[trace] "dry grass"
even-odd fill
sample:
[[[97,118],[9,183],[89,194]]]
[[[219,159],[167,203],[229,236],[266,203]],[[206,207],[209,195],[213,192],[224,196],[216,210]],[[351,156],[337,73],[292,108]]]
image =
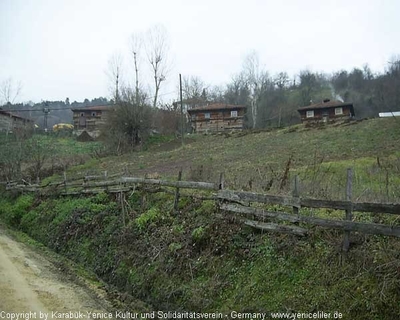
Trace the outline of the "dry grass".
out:
[[[373,119],[356,123],[352,125],[328,126],[321,128],[306,128],[301,125],[268,132],[251,132],[229,135],[192,135],[183,147],[179,142],[170,141],[165,144],[152,145],[147,151],[136,152],[117,157],[104,158],[89,168],[97,171],[106,170],[111,173],[124,171],[132,175],[142,176],[156,172],[163,178],[176,178],[179,170],[183,168],[183,179],[205,180],[217,182],[221,172],[225,173],[226,184],[227,188],[260,191],[266,191],[274,193],[288,193],[291,189],[291,183],[295,174],[300,176],[302,194],[318,197],[341,199],[344,194],[346,167],[353,167],[355,171],[354,197],[359,200],[375,200],[394,201],[400,197],[399,183],[400,185],[400,153],[398,147],[400,143],[400,123],[394,119]],[[83,174],[88,168],[84,165],[84,169],[74,168],[74,174]]]

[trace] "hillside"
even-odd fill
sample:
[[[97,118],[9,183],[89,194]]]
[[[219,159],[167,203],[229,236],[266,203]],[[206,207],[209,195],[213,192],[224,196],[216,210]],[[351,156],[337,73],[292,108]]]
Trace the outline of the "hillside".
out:
[[[224,171],[227,187],[233,189],[267,190],[273,192],[289,192],[290,182],[294,174],[298,174],[302,182],[302,193],[318,196],[317,189],[324,190],[324,196],[331,198],[342,198],[347,166],[355,169],[354,194],[360,200],[375,200],[394,201],[400,197],[400,173],[400,124],[398,119],[387,118],[367,120],[346,124],[315,128],[309,128],[299,125],[277,130],[241,133],[229,135],[187,136],[183,148],[179,139],[159,143],[155,141],[149,146],[147,151],[138,152],[118,157],[110,157],[92,161],[82,167],[76,167],[71,171],[75,174],[82,174],[88,171],[107,170],[112,173],[127,171],[131,174],[141,176],[148,174],[171,178],[176,178],[178,171],[182,167],[184,179],[211,181],[217,181],[220,173]],[[290,170],[285,188],[280,188],[286,168]]]
[[[344,319],[394,319],[399,314],[400,254],[400,242],[398,238],[351,233],[351,250],[346,254],[341,251],[343,236],[341,231],[310,227],[307,236],[261,232],[245,225],[230,213],[220,210],[214,201],[203,201],[190,196],[182,196],[175,212],[173,194],[167,192],[151,193],[152,189],[138,188],[126,195],[126,211],[122,210],[118,196],[101,193],[93,197],[38,198],[33,195],[24,195],[17,198],[5,195],[0,201],[0,219],[25,232],[38,241],[92,271],[101,279],[121,292],[125,303],[130,303],[133,310],[149,306],[154,310],[221,312],[228,314],[233,310],[244,312],[315,312],[342,313]],[[82,165],[69,168],[68,177],[106,169],[110,173],[126,171],[132,175],[149,175],[175,179],[179,168],[184,168],[184,179],[205,180],[217,180],[220,172],[225,171],[227,187],[234,189],[261,190],[271,193],[289,193],[294,174],[300,175],[302,192],[318,197],[339,198],[343,197],[345,169],[351,165],[355,170],[355,198],[373,201],[399,201],[399,154],[400,130],[396,119],[372,119],[348,125],[332,126],[319,129],[309,129],[299,126],[267,132],[237,133],[230,135],[190,136],[183,147],[175,140],[157,142],[154,138],[146,150],[119,157],[93,159]],[[343,218],[343,212],[325,209],[304,211],[306,215]],[[380,220],[398,225],[397,215],[386,217],[357,214],[356,220]],[[277,206],[265,206],[272,211],[285,209]]]

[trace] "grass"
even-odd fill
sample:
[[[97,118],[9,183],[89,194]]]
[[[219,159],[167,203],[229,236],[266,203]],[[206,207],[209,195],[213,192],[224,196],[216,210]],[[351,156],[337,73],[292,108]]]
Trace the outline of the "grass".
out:
[[[81,142],[77,141],[74,137],[59,137],[52,135],[34,135],[31,139],[37,140],[41,143],[51,146],[55,156],[71,156],[78,155],[89,154],[102,147],[102,142]]]
[[[315,189],[324,190],[322,196],[337,199],[343,198],[346,173],[348,167],[354,168],[354,198],[361,201],[367,199],[375,201],[396,201],[400,196],[399,180],[400,172],[400,153],[398,147],[400,143],[400,126],[398,120],[389,118],[366,120],[352,124],[334,125],[318,128],[306,128],[301,125],[270,131],[228,135],[196,135],[186,138],[185,146],[181,146],[180,141],[167,137],[155,142],[146,150],[117,157],[113,156],[83,165],[85,168],[100,171],[108,170],[109,174],[127,171],[132,175],[141,176],[148,174],[156,174],[163,178],[176,178],[179,170],[183,167],[183,179],[218,182],[220,172],[225,172],[226,188],[260,191],[267,191],[271,193],[290,193],[292,177],[298,173],[302,183],[302,195],[321,196]],[[287,181],[282,185],[282,181],[286,169],[288,169]],[[82,174],[83,170],[70,169],[72,174]]]

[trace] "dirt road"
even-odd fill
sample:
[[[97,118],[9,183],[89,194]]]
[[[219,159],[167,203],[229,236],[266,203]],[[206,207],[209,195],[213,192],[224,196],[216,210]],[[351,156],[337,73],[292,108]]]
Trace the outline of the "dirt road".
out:
[[[52,312],[74,312],[78,311],[87,312],[98,312],[105,313],[109,306],[108,302],[101,298],[86,286],[78,285],[76,281],[72,281],[72,277],[67,275],[50,262],[48,258],[25,245],[14,240],[8,234],[0,225],[0,318],[5,318],[6,313],[26,312],[47,313],[51,319]]]

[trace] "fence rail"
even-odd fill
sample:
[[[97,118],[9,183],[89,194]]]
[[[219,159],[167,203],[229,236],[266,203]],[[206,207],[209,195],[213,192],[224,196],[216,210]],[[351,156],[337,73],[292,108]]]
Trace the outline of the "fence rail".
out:
[[[348,169],[347,183],[345,192],[346,200],[329,200],[306,198],[300,196],[298,177],[295,177],[294,189],[291,196],[281,195],[273,195],[224,189],[224,174],[220,175],[219,183],[188,181],[181,181],[182,174],[181,170],[176,181],[124,176],[120,174],[107,175],[106,171],[101,175],[89,175],[79,178],[68,179],[65,172],[63,181],[53,182],[43,185],[12,182],[0,183],[6,186],[6,191],[27,192],[33,192],[41,195],[74,196],[93,194],[103,192],[124,194],[135,189],[137,185],[149,185],[159,187],[151,192],[169,192],[175,195],[174,207],[177,211],[180,196],[186,196],[180,193],[180,189],[188,189],[207,190],[213,193],[207,196],[189,195],[203,199],[211,199],[217,201],[221,210],[248,217],[242,221],[252,227],[268,231],[291,233],[301,236],[307,234],[307,229],[296,225],[280,224],[272,222],[265,223],[264,219],[271,219],[288,223],[300,223],[334,229],[344,230],[343,250],[348,251],[350,242],[350,232],[359,232],[371,234],[400,237],[400,225],[393,225],[359,222],[353,221],[353,212],[384,213],[400,215],[400,203],[353,202],[351,198],[352,178],[352,170]],[[301,213],[301,208],[328,208],[336,210],[345,210],[344,220],[322,218],[305,215]],[[271,211],[265,209],[252,207],[251,203],[257,203],[292,207],[292,213]],[[249,215],[258,220],[248,220]],[[168,189],[173,187],[175,191]]]

